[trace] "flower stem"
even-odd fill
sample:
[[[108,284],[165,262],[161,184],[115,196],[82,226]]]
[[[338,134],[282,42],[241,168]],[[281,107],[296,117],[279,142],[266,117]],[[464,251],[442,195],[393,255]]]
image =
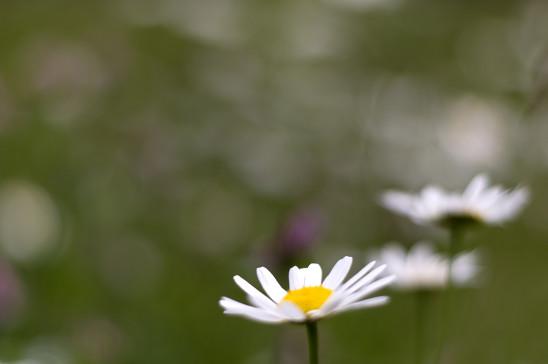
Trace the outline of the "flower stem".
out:
[[[424,358],[425,340],[425,328],[426,312],[428,308],[429,295],[430,293],[428,291],[420,290],[415,293],[416,318],[415,329],[415,364],[424,364],[425,356]]]
[[[452,294],[453,288],[453,284],[452,273],[454,260],[459,250],[463,233],[462,226],[456,224],[451,226],[449,230],[449,235],[448,260],[448,265],[447,288],[449,298]]]
[[[461,244],[463,233],[463,227],[457,223],[449,227],[449,242],[447,258],[448,259],[446,293],[444,300],[444,305],[442,308],[442,323],[440,337],[440,344],[437,356],[437,363],[441,362],[443,350],[449,340],[449,333],[450,333],[452,306],[454,299],[454,283],[452,277],[454,259],[458,252]]]
[[[318,337],[317,322],[313,321],[308,321],[306,325],[308,337],[309,357],[309,364],[319,364],[318,353]]]

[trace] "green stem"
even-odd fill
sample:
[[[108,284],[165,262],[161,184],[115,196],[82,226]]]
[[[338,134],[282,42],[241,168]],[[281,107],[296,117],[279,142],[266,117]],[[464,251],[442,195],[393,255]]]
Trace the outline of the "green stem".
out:
[[[442,324],[440,336],[440,344],[437,359],[437,363],[441,362],[443,350],[449,340],[449,336],[451,325],[451,318],[452,306],[454,299],[454,283],[452,277],[452,273],[454,260],[459,250],[462,241],[463,229],[459,224],[455,224],[449,227],[449,242],[447,258],[448,260],[448,270],[446,288],[446,293],[444,301],[444,305],[442,308]]]
[[[448,260],[448,265],[447,288],[448,296],[451,297],[454,286],[452,276],[452,274],[454,259],[458,252],[460,247],[463,231],[461,226],[457,225],[452,225],[449,230],[449,235]]]
[[[317,323],[314,321],[308,321],[306,325],[308,337],[309,357],[309,364],[319,364],[318,353],[318,336]]]
[[[425,340],[425,326],[426,312],[427,310],[429,291],[420,290],[416,292],[415,299],[416,312],[415,333],[415,364],[424,364],[425,356],[424,358]]]

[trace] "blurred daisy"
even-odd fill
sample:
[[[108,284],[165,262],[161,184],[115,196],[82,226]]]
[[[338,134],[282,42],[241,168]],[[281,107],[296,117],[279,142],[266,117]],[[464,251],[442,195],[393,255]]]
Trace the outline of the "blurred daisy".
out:
[[[473,284],[474,280],[477,276],[479,271],[478,258],[474,252],[463,253],[456,256],[451,265],[446,257],[434,252],[430,244],[426,243],[418,243],[407,252],[403,247],[395,244],[391,244],[382,249],[378,255],[379,261],[386,263],[388,267],[387,271],[396,276],[395,287],[407,290],[423,290],[444,288],[447,284],[450,277],[453,285],[462,286]],[[449,278],[449,269],[451,273]]]
[[[437,224],[446,226],[458,223],[473,223],[496,224],[512,219],[522,208],[528,200],[529,194],[527,188],[517,188],[513,190],[506,190],[499,186],[489,186],[489,179],[484,175],[477,175],[469,184],[463,193],[448,192],[436,186],[427,186],[419,194],[412,194],[396,191],[390,191],[383,194],[382,203],[387,208],[410,218],[418,224]]]
[[[389,297],[383,296],[371,298],[366,297],[391,283],[395,277],[389,276],[376,280],[385,268],[384,264],[374,269],[375,262],[371,262],[347,281],[343,283],[351,267],[352,257],[344,257],[337,262],[326,278],[322,280],[322,270],[319,264],[311,264],[306,268],[293,267],[289,271],[289,291],[282,288],[276,279],[265,267],[257,268],[257,275],[260,283],[266,294],[261,292],[239,276],[234,276],[234,281],[247,295],[250,305],[241,303],[227,297],[223,297],[220,302],[225,314],[242,316],[252,320],[268,323],[297,322],[312,322],[324,317],[342,312],[377,306],[387,303]]]

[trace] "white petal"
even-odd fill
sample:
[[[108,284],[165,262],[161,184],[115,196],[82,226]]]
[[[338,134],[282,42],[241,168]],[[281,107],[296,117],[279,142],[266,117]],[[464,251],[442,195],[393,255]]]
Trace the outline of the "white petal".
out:
[[[463,197],[469,201],[473,201],[474,200],[481,195],[481,194],[487,187],[489,183],[489,179],[484,173],[473,178],[463,193]]]
[[[267,268],[263,267],[257,268],[257,275],[260,282],[262,286],[265,291],[270,297],[274,302],[278,303],[284,298],[287,293],[287,291],[282,288],[274,276],[270,272]]]
[[[473,252],[468,253],[464,253],[457,256],[453,262],[451,272],[451,277],[454,282],[460,285],[463,285],[473,283],[474,278],[478,275],[480,268],[478,262],[478,256]]]
[[[516,189],[510,193],[509,199],[511,200],[510,205],[511,203],[512,209],[519,209],[525,204],[529,201],[530,193],[528,189],[524,187],[522,188]]]
[[[263,322],[272,323],[282,322],[283,320],[279,315],[275,315],[269,312],[262,310],[259,308],[247,305],[227,297],[223,297],[218,303],[225,309],[224,314],[230,315],[243,316],[255,321],[259,321]]]
[[[429,185],[422,189],[420,194],[422,202],[428,206],[433,209],[437,209],[440,204],[444,201],[446,194],[439,186]]]
[[[400,246],[394,243],[392,243],[382,248],[378,255],[381,262],[387,265],[388,269],[396,274],[402,271],[405,267],[406,259],[407,259],[405,250]]]
[[[420,265],[436,256],[430,243],[424,242],[418,242],[411,248],[408,255],[408,259],[412,260],[412,262],[420,266]]]
[[[327,288],[334,290],[334,289],[338,288],[347,275],[351,267],[352,263],[352,258],[347,256],[339,260],[335,265],[329,274],[325,279],[322,285]]]
[[[383,265],[376,268],[361,279],[355,284],[354,285],[347,288],[347,293],[351,293],[355,292],[364,286],[370,283],[375,279],[376,279],[379,274],[386,268],[386,265]]]
[[[344,291],[339,289],[331,294],[331,295],[321,307],[317,312],[311,312],[313,311],[308,312],[308,315],[314,317],[319,317],[327,315],[340,305],[340,304],[347,296]]]
[[[481,196],[474,201],[473,207],[479,207],[483,209],[487,209],[491,208],[496,204],[500,202],[505,196],[507,192],[502,188],[498,186],[494,186],[487,189],[481,194]]]
[[[350,295],[343,300],[340,305],[341,306],[347,305],[353,303],[362,299],[368,295],[372,293],[381,289],[395,281],[396,276],[389,276],[381,279]]]
[[[300,289],[304,287],[304,282],[305,276],[302,271],[302,270],[295,266],[289,270],[289,284],[290,290],[295,290]]]
[[[352,277],[347,282],[343,284],[342,289],[343,290],[347,289],[360,279],[362,277],[370,271],[376,263],[377,262],[373,261],[368,264]]]
[[[314,264],[310,264],[306,272],[304,286],[307,287],[320,286],[322,282],[322,272],[321,268],[318,264],[312,263]]]
[[[299,309],[296,305],[292,303],[287,301],[284,301],[280,303],[279,307],[279,311],[286,317],[292,321],[300,322],[305,320],[306,316],[301,309]]]
[[[219,303],[224,309],[231,309],[240,308],[238,309],[247,308],[253,308],[253,307],[234,300],[230,298],[226,297],[222,297]]]
[[[396,212],[401,213],[406,215],[410,214],[414,210],[415,200],[415,196],[410,194],[397,191],[389,191],[384,193],[381,197],[381,203],[387,208]]]
[[[221,306],[225,309],[224,313],[230,315],[234,315],[243,316],[252,320],[257,321],[269,323],[276,323],[284,321],[279,317],[255,307],[249,306],[226,297],[223,297],[219,302]]]
[[[256,312],[247,312],[236,310],[226,310],[223,314],[237,316],[241,316],[253,321],[275,324],[284,322],[284,320],[280,318],[277,318],[266,315],[263,313],[258,311]]]
[[[527,189],[521,188],[508,193],[504,196],[501,196],[499,201],[492,206],[489,216],[490,218],[490,222],[503,222],[512,218],[519,212],[528,201],[529,197],[529,193]]]
[[[343,305],[332,312],[341,312],[360,309],[374,307],[378,306],[383,305],[389,302],[389,297],[385,296],[376,297],[360,301],[347,305]]]
[[[316,310],[312,310],[307,312],[307,316],[312,319],[319,319],[328,315],[333,312],[333,310],[325,311],[327,310],[317,309]]]
[[[320,309],[320,315],[326,315],[340,304],[347,296],[353,292],[348,292],[347,290],[352,288],[361,278],[369,272],[376,263],[375,261],[372,261],[363,268],[357,273],[349,280],[333,292],[327,300]],[[376,269],[380,269],[381,272],[384,267],[380,267]],[[373,279],[378,275],[375,274],[372,279]]]
[[[233,278],[236,284],[248,295],[250,299],[253,299],[253,303],[262,308],[269,308],[273,309],[276,308],[276,304],[265,295],[250,284],[246,280],[239,276],[234,276]]]

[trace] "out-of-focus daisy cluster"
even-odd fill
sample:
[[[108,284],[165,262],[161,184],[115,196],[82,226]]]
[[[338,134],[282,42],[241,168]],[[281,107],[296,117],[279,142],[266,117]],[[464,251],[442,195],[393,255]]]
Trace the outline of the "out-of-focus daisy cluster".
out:
[[[447,192],[436,186],[426,186],[418,195],[394,191],[386,192],[382,197],[382,201],[387,208],[404,215],[421,224],[435,224],[444,225],[473,223],[500,224],[507,221],[517,215],[528,200],[529,194],[527,188],[520,188],[513,190],[506,190],[499,186],[489,186],[489,179],[484,175],[479,175],[472,180],[462,194],[454,192]]]
[[[474,291],[480,300],[459,329],[466,334],[454,361],[485,364],[502,356],[516,362],[543,363],[548,357],[548,349],[537,341],[544,333],[533,326],[547,327],[544,290],[527,291],[523,287],[542,287],[547,270],[545,170],[548,166],[546,21],[548,6],[544,0],[481,1],[475,7],[466,2],[391,0],[279,0],[122,0],[100,1],[45,0],[0,2],[0,348],[0,359],[5,362],[143,364],[183,361],[193,363],[265,363],[269,354],[264,337],[272,333],[262,328],[244,334],[245,320],[226,320],[214,305],[221,293],[243,300],[236,286],[229,292],[232,274],[250,277],[251,267],[268,266],[275,277],[285,277],[289,268],[315,262],[329,263],[347,254],[359,258],[392,240],[407,242],[441,237],[389,213],[377,203],[377,195],[388,187],[414,193],[432,182],[448,191],[460,191],[481,170],[505,187],[525,182],[535,193],[527,212],[514,224],[469,236],[469,245],[487,244],[493,277],[486,289]],[[327,362],[353,363],[364,354],[378,362],[389,345],[388,363],[406,362],[406,343],[395,340],[410,323],[402,300],[375,311],[365,311],[333,323]],[[508,352],[493,351],[492,340],[508,343]],[[445,256],[443,243],[431,246],[442,261]],[[500,316],[510,317],[501,331]],[[213,351],[208,342],[220,343]]]
[[[377,255],[379,260],[387,265],[389,274],[395,275],[395,286],[400,289],[405,290],[438,290],[446,287],[450,279],[455,285],[462,286],[473,285],[480,271],[480,265],[477,254],[473,252],[462,253],[456,256],[452,264],[450,265],[447,257],[435,252],[431,243],[421,242],[415,245],[408,251],[400,245],[393,243],[386,246],[379,251]]]

